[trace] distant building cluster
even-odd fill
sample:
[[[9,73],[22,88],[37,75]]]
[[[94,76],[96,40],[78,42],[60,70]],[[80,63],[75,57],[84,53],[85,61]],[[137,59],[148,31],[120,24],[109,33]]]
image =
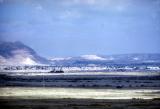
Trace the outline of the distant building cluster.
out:
[[[54,70],[63,70],[65,72],[117,72],[115,71],[120,72],[124,72],[131,71],[129,72],[136,71],[141,71],[139,72],[148,71],[160,71],[160,66],[62,66],[64,67],[60,66],[8,66],[2,65],[4,66],[0,66],[0,71],[3,72],[12,72],[10,71],[15,72],[48,72]]]

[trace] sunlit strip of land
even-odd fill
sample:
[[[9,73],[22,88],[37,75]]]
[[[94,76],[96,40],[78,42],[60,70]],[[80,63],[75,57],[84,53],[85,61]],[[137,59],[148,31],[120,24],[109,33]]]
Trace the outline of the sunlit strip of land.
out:
[[[92,89],[74,88],[53,88],[31,87],[33,88],[27,87],[2,87],[4,88],[0,88],[0,97],[3,98],[13,98],[18,99],[16,98],[29,99],[59,99],[64,98],[89,99],[127,99],[138,98],[147,99],[160,98],[160,90],[158,89]]]

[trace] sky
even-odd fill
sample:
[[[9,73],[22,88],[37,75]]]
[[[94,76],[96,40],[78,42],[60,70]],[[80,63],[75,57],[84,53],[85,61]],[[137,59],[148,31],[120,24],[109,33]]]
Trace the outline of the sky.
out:
[[[5,41],[20,41],[34,49],[39,55],[46,57],[77,56],[87,54],[99,54],[103,55],[114,54],[139,53],[160,53],[160,0],[0,0],[0,40]]]

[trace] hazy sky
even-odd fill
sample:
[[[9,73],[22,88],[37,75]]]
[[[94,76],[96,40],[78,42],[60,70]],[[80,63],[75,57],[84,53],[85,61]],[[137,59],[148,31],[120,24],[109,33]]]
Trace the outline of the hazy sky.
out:
[[[46,57],[59,56],[74,56],[86,54],[113,54],[136,53],[160,53],[160,0],[0,0],[0,40],[14,41],[18,40],[22,42],[31,47],[41,55]]]

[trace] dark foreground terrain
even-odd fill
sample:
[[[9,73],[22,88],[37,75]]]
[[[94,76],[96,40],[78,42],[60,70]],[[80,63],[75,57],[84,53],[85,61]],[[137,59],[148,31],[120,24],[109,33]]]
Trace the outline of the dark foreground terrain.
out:
[[[108,72],[100,74],[92,72],[92,73],[87,74],[85,73],[75,73],[69,74],[71,73],[57,74],[51,74],[47,75],[47,74],[42,75],[44,74],[37,75],[39,73],[34,73],[35,75],[31,75],[28,73],[21,75],[19,75],[24,73],[19,73],[17,76],[16,73],[3,74],[2,72],[0,75],[0,85],[1,87],[6,86],[15,86],[34,87],[44,87],[42,86],[49,87],[81,87],[86,88],[91,87],[91,88],[95,87],[112,88],[134,88],[132,89],[139,88],[160,88],[160,75],[158,71],[156,74],[157,75],[153,75],[156,73],[148,72],[143,73],[141,72]]]
[[[149,100],[139,99],[119,100],[121,99],[115,100],[103,100],[97,99],[99,100],[91,99],[10,99],[2,98],[4,99],[0,99],[0,108],[3,109],[160,109],[160,99],[158,98],[153,99]]]

